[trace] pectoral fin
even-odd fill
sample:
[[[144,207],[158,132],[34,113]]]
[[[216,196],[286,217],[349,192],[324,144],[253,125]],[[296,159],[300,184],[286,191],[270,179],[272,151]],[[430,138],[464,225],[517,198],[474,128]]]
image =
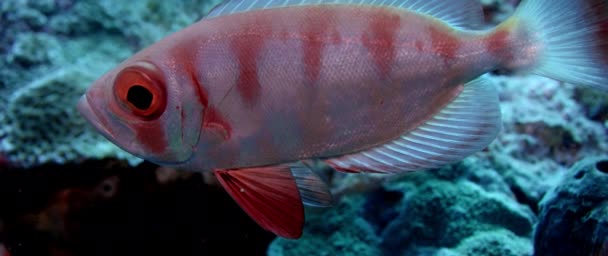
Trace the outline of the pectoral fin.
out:
[[[217,139],[222,141],[230,139],[231,134],[231,127],[223,118],[217,111],[215,108],[209,107],[205,110],[204,116],[203,127],[205,131],[213,133],[217,138]]]

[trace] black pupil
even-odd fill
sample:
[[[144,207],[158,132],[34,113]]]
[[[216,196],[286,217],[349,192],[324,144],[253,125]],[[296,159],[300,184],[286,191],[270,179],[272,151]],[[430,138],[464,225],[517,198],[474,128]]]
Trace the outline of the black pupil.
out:
[[[134,85],[129,88],[127,95],[127,100],[137,108],[140,110],[147,110],[150,106],[152,102],[153,96],[151,92],[149,90],[144,87],[140,85]]]

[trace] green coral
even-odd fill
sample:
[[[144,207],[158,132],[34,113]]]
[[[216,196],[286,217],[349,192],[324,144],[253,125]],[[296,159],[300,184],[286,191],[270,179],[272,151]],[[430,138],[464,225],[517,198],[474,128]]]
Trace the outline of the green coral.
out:
[[[308,209],[306,214],[307,218],[306,229],[302,237],[298,240],[291,240],[279,238],[272,242],[268,250],[268,256],[307,255],[319,255],[323,256],[340,255],[381,255],[381,251],[378,246],[380,242],[379,238],[374,234],[372,226],[359,215],[360,211],[364,202],[363,194],[347,198],[332,208],[324,209]]]
[[[110,153],[120,158],[128,158],[132,161],[138,161],[126,153],[122,153],[109,142],[103,143],[104,139],[95,133],[74,108],[76,102],[85,89],[80,83],[91,80],[90,74],[83,73],[75,69],[61,69],[31,83],[14,92],[6,110],[6,115],[2,115],[3,126],[0,133],[5,135],[0,146],[10,161],[30,165],[42,164],[48,162],[63,163],[69,160],[92,158],[100,158]]]
[[[387,251],[402,251],[406,254],[414,255],[429,248],[453,248],[469,237],[479,232],[502,230],[508,230],[520,237],[529,239],[536,219],[534,215],[530,209],[519,204],[509,192],[505,194],[503,188],[493,191],[494,186],[480,185],[472,180],[480,181],[470,174],[477,173],[494,172],[488,169],[480,169],[473,164],[476,160],[470,159],[460,164],[446,167],[439,170],[411,174],[418,177],[406,177],[394,184],[385,185],[392,189],[403,187],[405,183],[413,182],[405,196],[406,200],[402,205],[401,214],[384,230],[382,247]],[[457,172],[460,169],[466,169],[458,179],[442,179],[443,173]],[[501,183],[500,178],[494,182]]]
[[[516,235],[509,231],[502,229],[491,231],[478,232],[467,238],[461,241],[457,247],[453,249],[443,250],[438,253],[438,256],[458,255],[461,256],[476,256],[480,255],[491,256],[529,256],[533,254],[533,248],[530,240]]]
[[[7,58],[8,63],[16,63],[23,66],[28,66],[38,64],[48,64],[57,59],[59,54],[60,44],[56,38],[46,33],[24,33],[17,35],[16,39]]]

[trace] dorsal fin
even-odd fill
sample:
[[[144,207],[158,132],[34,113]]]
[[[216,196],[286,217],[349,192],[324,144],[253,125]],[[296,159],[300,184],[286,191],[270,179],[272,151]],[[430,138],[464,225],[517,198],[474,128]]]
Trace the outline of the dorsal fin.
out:
[[[323,5],[357,5],[380,6],[390,7],[404,9],[431,16],[435,18],[443,21],[456,28],[476,28],[483,22],[483,14],[481,4],[475,0],[379,0],[282,0],[227,0],[213,9],[204,19],[208,19],[231,14],[245,12],[255,10],[277,8],[292,6]]]
[[[501,126],[500,111],[497,92],[492,83],[486,77],[481,77],[466,84],[461,94],[437,114],[422,125],[389,143],[360,152],[325,160],[328,165],[340,171],[355,172],[393,173],[440,167],[460,160],[486,147],[496,136]]]

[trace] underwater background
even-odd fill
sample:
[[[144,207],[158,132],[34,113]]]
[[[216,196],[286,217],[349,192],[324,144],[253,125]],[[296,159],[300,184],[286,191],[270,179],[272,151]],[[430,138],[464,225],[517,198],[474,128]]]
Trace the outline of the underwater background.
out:
[[[323,172],[337,198],[333,208],[307,209],[304,235],[298,241],[278,238],[258,227],[211,178],[198,173],[182,172],[143,161],[119,149],[96,132],[76,111],[75,105],[90,83],[121,61],[163,37],[198,20],[220,1],[214,0],[161,1],[157,0],[0,0],[0,243],[0,256],[15,255],[374,255],[608,255],[608,94],[585,87],[577,87],[538,76],[494,73],[491,77],[500,94],[503,127],[498,137],[487,149],[450,166],[393,177],[369,175],[348,175],[327,170]],[[480,0],[484,6],[488,28],[510,16],[519,0]]]

